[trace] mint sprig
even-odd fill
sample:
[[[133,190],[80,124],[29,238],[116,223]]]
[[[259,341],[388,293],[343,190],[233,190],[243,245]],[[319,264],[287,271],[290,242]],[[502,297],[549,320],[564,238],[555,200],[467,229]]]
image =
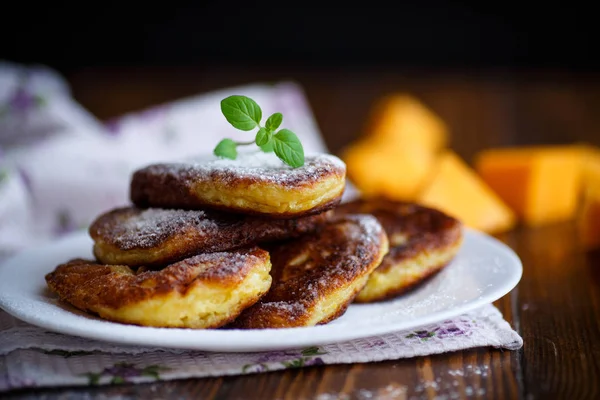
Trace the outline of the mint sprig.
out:
[[[279,113],[274,113],[266,119],[265,126],[261,126],[262,111],[259,105],[249,97],[238,95],[233,95],[221,100],[221,111],[229,123],[236,128],[245,131],[249,131],[258,128],[254,140],[247,142],[237,142],[228,138],[221,140],[212,152],[217,156],[230,159],[237,159],[237,146],[255,144],[264,152],[272,152],[286,164],[294,168],[304,165],[304,152],[303,147],[297,135],[288,129],[281,129],[277,131],[283,120],[283,115]]]

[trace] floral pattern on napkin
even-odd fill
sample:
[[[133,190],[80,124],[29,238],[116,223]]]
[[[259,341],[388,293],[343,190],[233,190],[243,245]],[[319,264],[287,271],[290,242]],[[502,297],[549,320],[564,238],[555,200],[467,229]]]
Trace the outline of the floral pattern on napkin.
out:
[[[417,329],[344,342],[296,349],[249,353],[218,353],[188,350],[124,346],[52,333],[17,320],[4,312],[0,311],[0,392],[25,387],[61,386],[74,385],[80,386],[146,382],[194,377],[251,374],[295,368],[317,367],[323,365],[372,362],[435,354],[479,347],[490,347],[513,350],[519,349],[523,343],[522,339],[502,317],[501,313],[492,305],[488,305],[459,317]]]

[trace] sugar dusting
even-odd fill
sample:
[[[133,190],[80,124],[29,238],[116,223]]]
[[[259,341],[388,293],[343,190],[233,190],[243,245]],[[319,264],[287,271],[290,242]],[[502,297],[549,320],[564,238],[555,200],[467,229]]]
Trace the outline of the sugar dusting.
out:
[[[189,250],[189,255],[193,252],[209,252],[226,250],[259,243],[290,238],[314,231],[330,218],[330,212],[291,219],[272,219],[226,213],[210,210],[194,210],[124,207],[103,214],[91,225],[90,232],[93,239],[103,241],[123,251],[135,249],[151,249],[161,246],[167,242],[176,243]]]
[[[478,383],[484,381],[491,375],[489,371],[490,365],[466,365],[465,367],[453,369],[441,370],[439,375],[433,379],[426,379],[419,381],[416,385],[412,387],[412,393],[407,399],[419,399],[429,394],[430,390],[443,393],[435,395],[434,399],[442,400],[451,399],[459,399],[465,397],[470,398],[474,396],[485,398],[487,392],[484,383]],[[472,385],[467,382],[476,382]]]
[[[368,214],[355,214],[344,217],[347,219],[355,222],[359,227],[359,229],[352,229],[348,231],[352,234],[352,239],[357,242],[373,242],[380,239],[383,232],[383,227],[375,216]]]
[[[289,315],[297,315],[305,312],[305,306],[313,304],[334,288],[349,284],[362,277],[370,266],[380,250],[383,227],[374,216],[366,214],[358,214],[345,216],[331,222],[315,235],[306,236],[298,242],[284,243],[277,247],[272,255],[273,268],[277,271],[272,289],[261,302],[262,312]]]
[[[333,172],[344,175],[346,167],[344,161],[333,155],[325,153],[306,154],[305,159],[305,164],[297,168],[293,168],[285,164],[273,153],[265,153],[260,151],[240,152],[235,160],[220,158],[213,155],[205,155],[187,159],[180,163],[157,164],[147,167],[148,171],[153,174],[165,176],[184,176],[191,181],[219,179],[223,181],[245,180],[286,185],[297,185],[301,183],[309,183],[317,181],[321,177],[329,175]]]
[[[149,248],[154,246],[158,242],[174,235],[187,227],[193,227],[203,235],[208,236],[218,234],[219,226],[214,219],[209,218],[205,212],[200,210],[185,210],[150,208],[139,212],[136,216],[133,213],[129,216],[125,215],[118,223],[109,223],[102,227],[104,231],[110,230],[110,232],[104,232],[113,239],[113,243],[121,249],[126,250],[136,248]]]
[[[235,277],[242,278],[239,274],[250,266],[258,265],[265,261],[258,256],[261,255],[266,259],[266,251],[256,248],[251,249],[242,249],[233,251],[209,253],[203,253],[183,261],[192,265],[203,264],[208,267],[197,277],[201,278],[205,275],[209,275],[214,278],[226,278]]]

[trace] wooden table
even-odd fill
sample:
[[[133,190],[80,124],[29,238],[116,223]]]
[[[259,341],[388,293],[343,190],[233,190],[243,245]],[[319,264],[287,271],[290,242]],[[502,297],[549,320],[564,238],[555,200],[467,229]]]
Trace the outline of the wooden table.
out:
[[[524,347],[519,351],[479,349],[434,356],[366,364],[313,367],[247,376],[185,380],[138,385],[29,391],[10,394],[11,398],[103,398],[114,396],[121,398],[310,399],[427,398],[542,399],[600,399],[600,253],[587,253],[582,250],[571,221],[534,229],[519,228],[498,237],[517,252],[524,264],[524,275],[517,288],[495,303],[524,339]],[[377,67],[252,67],[203,66],[198,67],[150,69],[122,68],[87,69],[68,76],[75,98],[100,119],[105,119],[152,105],[223,87],[253,82],[292,79],[302,85],[331,152],[336,153],[347,143],[360,134],[370,105],[382,94],[401,91],[417,96],[446,121],[452,132],[451,146],[469,162],[477,151],[488,146],[585,141],[600,145],[600,75],[575,76],[562,73],[510,71],[417,71]]]

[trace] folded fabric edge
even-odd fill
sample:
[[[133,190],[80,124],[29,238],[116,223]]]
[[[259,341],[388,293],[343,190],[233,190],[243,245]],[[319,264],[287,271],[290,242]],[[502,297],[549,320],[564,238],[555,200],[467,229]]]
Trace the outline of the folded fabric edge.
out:
[[[160,381],[171,381],[195,378],[203,378],[250,375],[280,371],[290,369],[298,369],[328,365],[363,364],[378,362],[410,359],[432,355],[455,353],[461,351],[474,351],[480,349],[498,348],[487,344],[486,346],[475,346],[467,348],[458,348],[454,350],[437,349],[425,354],[417,354],[412,356],[392,358],[386,356],[382,353],[373,355],[367,359],[357,360],[351,358],[325,362],[319,357],[308,357],[302,362],[296,361],[249,364],[224,370],[205,370],[200,372],[191,370],[180,370],[170,369],[154,365],[138,368],[143,373],[139,376],[127,377],[122,377],[117,374],[111,375],[102,371],[97,373],[91,373],[78,376],[64,376],[62,382],[30,382],[24,381],[22,385],[17,385],[9,382],[12,377],[6,376],[4,381],[0,378],[0,393],[18,389],[70,387],[99,386],[105,386],[121,384],[129,384],[150,383]],[[135,368],[132,364],[129,368]],[[144,373],[147,369],[150,373]],[[509,349],[503,345],[502,348]]]

